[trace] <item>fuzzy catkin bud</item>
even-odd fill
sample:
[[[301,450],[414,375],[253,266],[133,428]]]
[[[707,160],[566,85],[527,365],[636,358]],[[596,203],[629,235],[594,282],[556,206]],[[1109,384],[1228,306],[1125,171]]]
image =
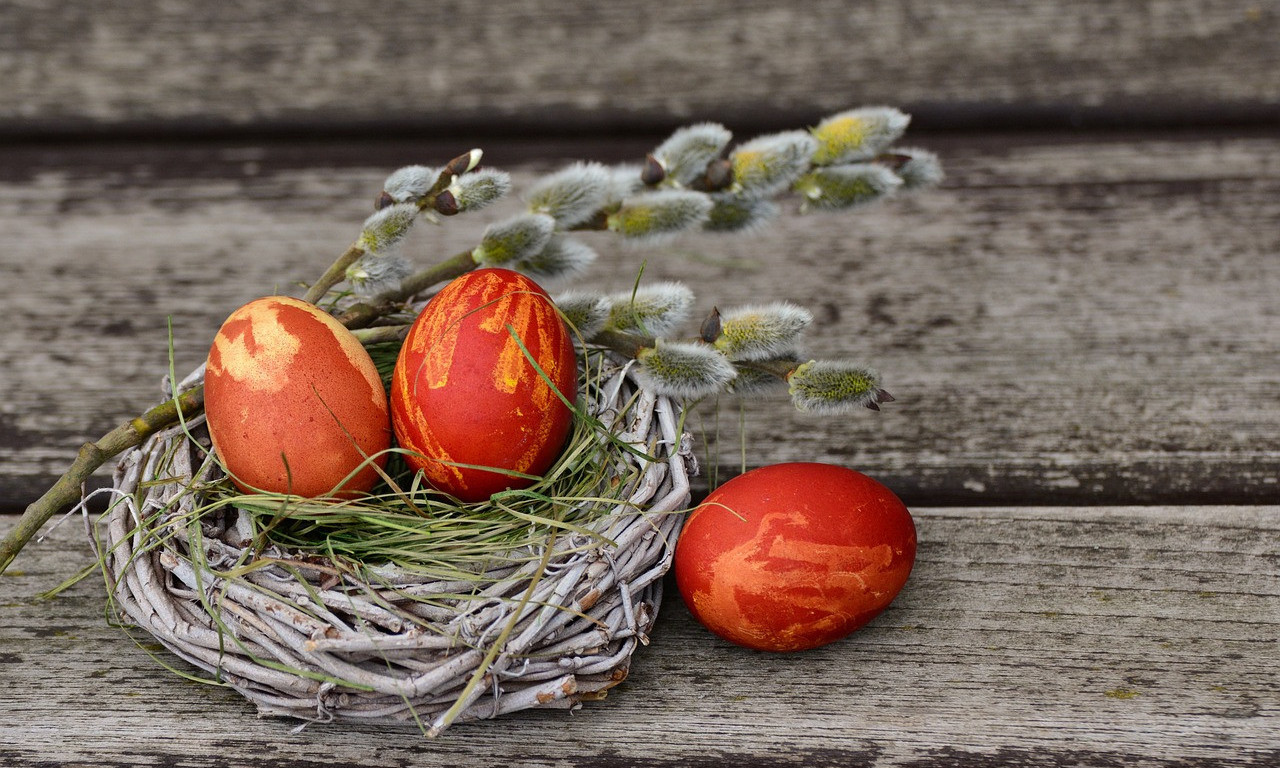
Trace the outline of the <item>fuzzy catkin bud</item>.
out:
[[[644,167],[633,164],[625,164],[608,168],[610,175],[609,189],[606,195],[605,207],[616,205],[628,198],[641,192],[645,186],[642,177]]]
[[[618,210],[608,216],[607,228],[634,242],[659,240],[703,223],[708,217],[713,206],[711,199],[707,194],[692,191],[671,189],[639,194],[626,200]]]
[[[511,186],[511,179],[508,173],[495,169],[486,168],[455,178],[448,190],[457,202],[458,212],[469,212],[479,210],[500,199],[507,194]]]
[[[434,187],[440,174],[440,169],[417,165],[411,165],[400,168],[388,176],[383,185],[384,193],[395,203],[418,202],[429,191]]]
[[[879,376],[873,369],[840,361],[810,361],[797,367],[788,379],[789,389],[794,405],[798,410],[822,414],[835,414],[846,413],[857,407],[868,407],[877,408],[882,392],[879,385]]]
[[[663,168],[668,183],[672,182],[681,186],[689,186],[703,175],[709,163],[719,157],[732,139],[732,133],[722,125],[708,122],[679,128],[651,154]]]
[[[819,144],[812,160],[818,165],[831,165],[872,158],[886,149],[904,133],[910,121],[910,116],[892,107],[864,107],[839,113],[823,120],[811,132]]]
[[[716,193],[711,195],[714,205],[703,227],[708,230],[722,233],[735,232],[752,232],[764,227],[779,215],[779,207],[769,199],[747,198],[728,193]]]
[[[737,373],[733,365],[722,355],[705,344],[657,340],[655,347],[642,350],[638,356],[637,376],[642,387],[655,393],[681,399],[695,399],[721,392],[733,380]]]
[[[800,335],[812,322],[812,315],[808,310],[787,302],[778,302],[770,304],[749,306],[731,309],[720,315],[720,333],[713,345],[732,360],[750,361],[771,359],[792,353]]]
[[[804,197],[804,207],[822,210],[838,210],[866,204],[882,199],[894,193],[903,183],[902,179],[886,167],[870,163],[860,163],[817,168],[804,176],[795,184],[795,190]]]
[[[367,253],[347,268],[345,278],[356,294],[365,297],[372,297],[398,288],[402,280],[412,274],[412,263],[399,252],[390,253]]]
[[[593,292],[576,290],[566,292],[555,297],[554,302],[561,312],[565,320],[583,340],[589,340],[604,329],[609,318],[611,302],[604,296]]]
[[[657,337],[671,333],[686,319],[695,297],[689,287],[677,282],[661,282],[638,287],[632,292],[610,295],[610,310],[609,327],[615,330],[639,333]]]
[[[787,188],[809,168],[813,156],[818,147],[818,140],[805,131],[790,131],[756,138],[736,148],[729,157],[732,167],[733,189],[744,197],[755,198],[771,196]]]
[[[507,266],[535,256],[546,246],[555,228],[556,220],[546,214],[520,214],[510,219],[490,225],[482,236],[481,242],[471,253],[476,263],[487,267]]]
[[[609,169],[598,163],[576,163],[536,181],[526,195],[530,212],[545,214],[554,218],[563,230],[589,220],[606,202],[612,187],[613,177]]]
[[[356,245],[365,251],[375,253],[387,250],[399,242],[407,233],[413,224],[419,212],[417,205],[413,203],[396,203],[377,211],[366,219]]]
[[[515,263],[515,268],[534,277],[544,279],[554,279],[572,276],[580,273],[598,258],[596,252],[584,243],[576,239],[560,234],[553,234],[541,250]]]
[[[938,156],[930,151],[917,148],[895,148],[894,153],[906,157],[906,162],[896,169],[896,173],[903,180],[903,189],[912,191],[938,185],[944,179],[944,173]]]

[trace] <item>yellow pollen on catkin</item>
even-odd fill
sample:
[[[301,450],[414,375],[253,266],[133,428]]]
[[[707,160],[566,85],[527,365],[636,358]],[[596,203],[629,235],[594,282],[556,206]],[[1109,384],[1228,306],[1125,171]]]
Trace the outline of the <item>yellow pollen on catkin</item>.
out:
[[[845,117],[827,122],[812,132],[821,143],[814,159],[817,164],[826,164],[834,161],[845,153],[861,146],[865,143],[868,131],[865,121],[854,117]]]

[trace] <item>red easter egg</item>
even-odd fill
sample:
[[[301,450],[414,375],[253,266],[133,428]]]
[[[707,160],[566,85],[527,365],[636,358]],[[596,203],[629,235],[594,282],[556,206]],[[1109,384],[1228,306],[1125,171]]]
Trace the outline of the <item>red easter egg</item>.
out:
[[[572,411],[560,396],[573,403],[577,390],[577,359],[570,333],[547,293],[530,278],[509,270],[492,268],[472,271],[450,282],[425,305],[407,335],[395,367],[391,390],[392,421],[400,446],[411,452],[405,457],[433,486],[466,502],[480,501],[503,489],[528,487],[533,481],[503,471],[540,476],[557,460],[572,425]]]
[[[889,489],[866,475],[835,465],[815,463],[786,463],[757,468],[733,479],[716,489],[691,513],[678,541],[673,563],[678,587],[690,611],[707,629],[732,642],[754,649],[781,652],[815,648],[847,636],[883,611],[905,585],[916,555],[916,531],[909,511]]]
[[[374,466],[384,466],[391,435],[386,394],[372,359],[354,335],[327,313],[308,303],[281,295],[256,299],[233,312],[218,331],[208,355],[204,394],[206,418],[213,446],[237,485],[244,490],[294,494],[310,498],[331,495],[349,497],[371,490],[380,477]]]

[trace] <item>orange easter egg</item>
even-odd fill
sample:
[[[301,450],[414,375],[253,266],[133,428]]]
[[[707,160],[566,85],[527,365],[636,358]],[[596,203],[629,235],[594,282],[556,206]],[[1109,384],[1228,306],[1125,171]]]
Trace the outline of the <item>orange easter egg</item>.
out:
[[[691,613],[705,626],[728,641],[762,651],[797,651],[832,643],[863,626],[886,608],[906,583],[916,555],[916,531],[909,511],[890,490],[870,477],[843,467],[817,463],[786,463],[757,468],[729,481],[708,495],[690,516],[680,536],[674,558],[677,585]]]
[[[409,451],[405,458],[436,488],[467,502],[480,501],[503,489],[527,487],[534,481],[520,475],[541,476],[560,455],[572,423],[572,411],[565,401],[574,402],[577,390],[577,359],[570,333],[547,293],[530,278],[510,270],[491,268],[472,271],[450,282],[425,305],[407,335],[394,370],[390,399],[393,425],[399,445]]]
[[[327,313],[308,303],[281,295],[256,299],[233,312],[218,331],[209,353],[205,378],[205,412],[213,446],[237,485],[244,490],[294,494],[306,497],[336,496],[347,497],[371,490],[380,478],[375,466],[384,466],[391,437],[387,397],[372,359],[354,335]]]

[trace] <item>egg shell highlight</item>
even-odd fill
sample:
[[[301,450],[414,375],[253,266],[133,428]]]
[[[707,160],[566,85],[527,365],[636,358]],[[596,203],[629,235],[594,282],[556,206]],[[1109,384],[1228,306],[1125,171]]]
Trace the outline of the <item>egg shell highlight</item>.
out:
[[[410,466],[422,471],[431,485],[466,502],[480,501],[503,489],[528,487],[534,481],[484,467],[541,477],[557,460],[572,425],[572,411],[565,401],[574,402],[577,394],[577,357],[569,330],[548,295],[536,282],[512,270],[489,268],[472,271],[450,282],[426,304],[408,333],[397,361],[391,387],[391,415],[396,437]],[[529,360],[536,361],[545,379]]]
[[[205,377],[205,412],[213,446],[237,485],[247,492],[289,493],[306,497],[336,496],[346,498],[370,491],[380,479],[376,467],[384,467],[391,440],[388,400],[375,364],[355,336],[327,313],[313,305],[290,297],[274,296],[253,300],[232,313],[218,331],[209,353]],[[372,456],[372,464],[363,467],[334,494],[337,485]]]
[[[837,465],[798,462],[761,467],[734,478],[709,494],[690,516],[680,536],[674,558],[677,585],[689,610],[704,626],[725,639],[753,649],[780,652],[805,650],[834,642],[866,624],[886,608],[906,583],[916,556],[916,530],[909,511],[889,489],[868,476]]]

